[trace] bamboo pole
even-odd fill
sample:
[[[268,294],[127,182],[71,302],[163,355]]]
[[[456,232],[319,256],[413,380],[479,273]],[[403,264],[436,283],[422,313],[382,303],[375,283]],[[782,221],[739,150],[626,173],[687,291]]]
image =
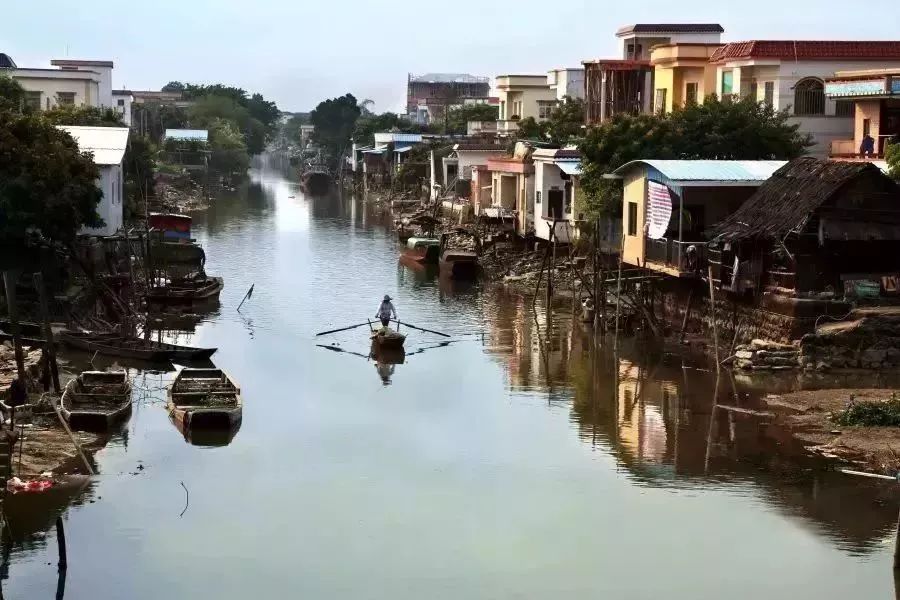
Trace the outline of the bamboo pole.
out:
[[[42,273],[38,272],[33,274],[33,282],[39,295],[39,302],[44,332],[45,343],[51,374],[54,391],[59,394],[61,390],[54,337],[49,319],[49,311],[46,288],[43,280]]]
[[[715,293],[714,288],[712,266],[708,266],[708,275],[711,309],[711,316],[713,331],[713,335],[715,354],[716,370],[717,374],[720,372],[721,368],[719,356],[718,331],[716,319]]]
[[[615,339],[614,343],[616,348],[618,345],[619,323],[620,319],[622,284],[622,256],[624,249],[624,243],[625,239],[623,234],[621,250],[619,254],[617,284],[615,322]]]
[[[55,412],[62,426],[72,441],[78,453],[89,473],[92,476],[96,474],[93,468],[90,464],[79,443],[63,417],[60,411],[58,402],[54,401],[52,403]]]
[[[61,515],[60,516],[56,518],[56,528],[58,548],[58,568],[60,572],[67,571],[67,560],[66,541],[64,527]]]
[[[11,332],[13,339],[15,360],[17,369],[17,376],[20,382],[24,387],[26,380],[26,375],[24,365],[24,360],[18,316],[16,298],[16,289],[17,273],[10,271],[4,271],[3,275]]]

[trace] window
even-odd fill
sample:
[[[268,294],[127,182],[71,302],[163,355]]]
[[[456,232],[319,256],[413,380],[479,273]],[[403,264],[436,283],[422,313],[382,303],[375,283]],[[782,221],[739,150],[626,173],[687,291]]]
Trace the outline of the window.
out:
[[[825,102],[824,85],[821,80],[809,78],[799,81],[795,87],[794,114],[800,116],[825,115]]]
[[[656,92],[654,104],[654,110],[657,112],[665,112],[667,109],[667,89],[663,88],[658,88]]]
[[[855,116],[855,104],[853,101],[841,100],[836,101],[835,116],[839,117],[852,118]]]
[[[721,95],[724,97],[733,94],[733,71],[723,71],[722,76],[721,91]]]
[[[124,107],[125,106],[125,102],[124,99],[118,99],[117,101],[117,105],[120,107]]]
[[[870,135],[871,127],[871,120],[869,119],[864,119],[863,122],[863,136],[867,136]]]
[[[686,84],[685,93],[685,105],[692,105],[697,104],[698,100],[698,83],[694,82],[690,82]]]
[[[502,120],[506,120],[506,103],[505,101],[501,101],[500,106],[500,119]]]
[[[540,204],[541,202],[542,193],[541,191],[537,191],[536,194],[535,202],[536,204]]]
[[[556,103],[555,101],[538,101],[539,117],[541,119],[547,119],[551,118],[552,111],[555,107]]]
[[[572,211],[574,191],[574,187],[571,181],[565,182],[565,187],[564,214],[571,215]]]
[[[25,98],[25,107],[30,110],[37,111],[41,110],[41,91],[26,91]]]
[[[775,84],[773,81],[767,81],[764,85],[764,102],[770,107],[774,106]]]
[[[74,105],[75,101],[75,92],[57,92],[57,105]]]
[[[628,202],[628,215],[627,230],[629,236],[637,236],[637,202]]]
[[[626,58],[633,58],[634,56],[634,52],[635,48],[634,44],[628,44],[627,47],[627,54]]]

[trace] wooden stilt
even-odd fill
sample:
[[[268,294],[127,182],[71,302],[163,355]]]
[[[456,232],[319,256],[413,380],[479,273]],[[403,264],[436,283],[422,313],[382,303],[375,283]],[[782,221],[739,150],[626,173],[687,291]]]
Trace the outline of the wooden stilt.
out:
[[[693,287],[692,287],[689,292],[686,308],[681,327],[680,334],[680,341],[683,342],[684,340],[686,329],[689,319],[690,314],[692,307],[694,296],[695,291]]]
[[[16,285],[18,273],[11,271],[3,271],[3,278],[7,303],[7,307],[14,347],[15,360],[17,369],[17,376],[20,382],[24,385],[26,379],[26,375],[24,365],[24,360],[18,316],[16,297]]]
[[[67,568],[67,560],[66,541],[64,527],[61,516],[56,518],[56,527],[58,550],[58,569],[64,572]]]
[[[49,314],[49,310],[46,287],[42,277],[42,273],[38,272],[33,274],[33,282],[38,293],[39,297],[39,302],[46,346],[45,350],[48,358],[54,392],[60,393],[61,391],[54,336],[50,325]]]
[[[718,332],[716,317],[715,292],[714,290],[713,273],[712,266],[708,266],[708,274],[710,297],[710,310],[712,323],[715,354],[716,372],[719,373],[721,368],[719,355]]]
[[[617,347],[618,343],[619,325],[621,306],[622,280],[622,253],[624,250],[624,237],[623,235],[621,249],[619,254],[616,299],[615,326],[615,346]]]

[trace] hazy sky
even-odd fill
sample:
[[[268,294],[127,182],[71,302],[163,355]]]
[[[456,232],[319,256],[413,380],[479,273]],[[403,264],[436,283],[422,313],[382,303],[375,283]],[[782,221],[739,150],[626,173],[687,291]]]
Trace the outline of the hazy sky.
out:
[[[639,2],[518,0],[514,2],[451,0],[445,2],[350,0],[311,1],[305,0],[160,0],[137,3],[110,3],[97,0],[59,1],[0,0],[0,51],[11,55],[20,67],[48,67],[50,58],[110,59],[116,62],[113,81],[115,88],[158,89],[170,80],[230,83],[275,99],[282,110],[309,110],[322,99],[346,93],[375,100],[375,111],[400,110],[404,103],[407,72],[463,72],[490,77],[500,73],[542,73],[553,67],[578,66],[583,59],[616,56],[616,28],[637,22],[719,22],[726,30],[723,40],[764,39],[900,39],[900,10],[896,0],[837,1],[833,0],[761,0],[733,2],[646,0]]]

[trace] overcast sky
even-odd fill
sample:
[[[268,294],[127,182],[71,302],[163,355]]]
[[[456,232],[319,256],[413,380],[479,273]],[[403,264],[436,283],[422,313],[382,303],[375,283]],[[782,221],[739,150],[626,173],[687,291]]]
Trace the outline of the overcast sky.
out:
[[[616,56],[616,28],[638,22],[719,22],[725,29],[724,41],[751,39],[900,39],[900,10],[896,0],[839,1],[835,0],[761,0],[733,2],[646,0],[640,2],[519,0],[511,3],[486,0],[451,0],[444,2],[353,0],[160,0],[138,3],[2,0],[0,5],[0,51],[11,55],[20,67],[48,67],[50,58],[106,59],[115,61],[114,88],[158,89],[170,80],[201,83],[221,82],[261,92],[284,110],[311,110],[321,99],[348,93],[375,100],[375,111],[400,110],[404,104],[407,73],[460,72],[489,76],[504,73],[542,73],[554,67],[578,66],[583,59]]]

